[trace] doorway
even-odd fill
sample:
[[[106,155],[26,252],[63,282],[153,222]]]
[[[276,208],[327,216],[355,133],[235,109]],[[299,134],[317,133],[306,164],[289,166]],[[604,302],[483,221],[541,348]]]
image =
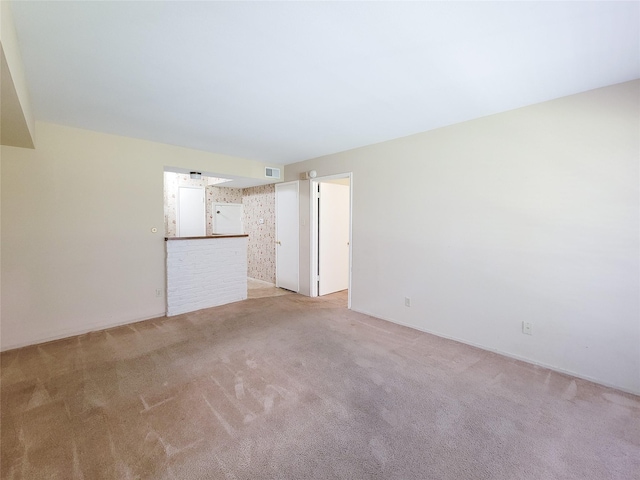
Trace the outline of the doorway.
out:
[[[351,289],[352,183],[352,173],[341,174],[315,178],[310,183],[311,195],[311,297],[320,296],[343,290],[348,290],[348,307],[351,308]]]

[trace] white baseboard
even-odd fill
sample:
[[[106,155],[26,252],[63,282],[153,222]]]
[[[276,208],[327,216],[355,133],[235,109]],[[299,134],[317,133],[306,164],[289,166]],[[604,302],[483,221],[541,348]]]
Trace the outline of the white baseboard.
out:
[[[253,281],[258,282],[265,285],[265,287],[275,287],[275,283],[268,282],[263,280],[257,279],[251,277],[247,277],[247,279]]]
[[[560,373],[578,378],[634,395],[640,395],[640,391],[636,391],[603,381],[599,379],[568,370],[509,352],[504,351],[494,348],[471,342],[448,335],[426,329],[420,328],[413,325],[387,318],[362,310],[351,308],[353,311],[409,328],[443,338],[451,340],[504,356],[510,358],[541,367]]]
[[[166,312],[161,312],[150,316],[129,320],[118,322],[105,324],[103,323],[97,323],[85,326],[80,329],[72,329],[74,328],[65,329],[39,337],[33,340],[1,346],[0,351],[2,352],[24,347],[46,343],[53,341],[85,334],[87,333],[105,330],[116,327],[162,317],[166,316]]]

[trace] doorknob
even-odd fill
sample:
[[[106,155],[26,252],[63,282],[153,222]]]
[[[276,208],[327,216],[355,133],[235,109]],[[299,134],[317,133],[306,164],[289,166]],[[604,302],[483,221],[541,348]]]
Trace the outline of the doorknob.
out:
[[[278,245],[281,245],[281,242],[279,241],[274,242]]]

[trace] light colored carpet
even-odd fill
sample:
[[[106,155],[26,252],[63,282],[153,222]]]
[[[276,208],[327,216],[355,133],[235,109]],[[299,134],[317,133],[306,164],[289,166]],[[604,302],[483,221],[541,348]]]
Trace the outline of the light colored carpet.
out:
[[[345,292],[316,300],[296,295],[255,299],[171,318],[162,318],[1,354],[1,479],[449,479],[616,479],[640,479],[640,398],[346,310]]]

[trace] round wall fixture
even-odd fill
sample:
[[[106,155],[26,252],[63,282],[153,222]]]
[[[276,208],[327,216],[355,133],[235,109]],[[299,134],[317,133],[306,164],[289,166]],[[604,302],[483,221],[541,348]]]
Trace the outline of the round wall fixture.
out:
[[[318,173],[314,170],[310,170],[312,171],[309,171],[309,177],[312,178],[316,178],[317,174]]]

